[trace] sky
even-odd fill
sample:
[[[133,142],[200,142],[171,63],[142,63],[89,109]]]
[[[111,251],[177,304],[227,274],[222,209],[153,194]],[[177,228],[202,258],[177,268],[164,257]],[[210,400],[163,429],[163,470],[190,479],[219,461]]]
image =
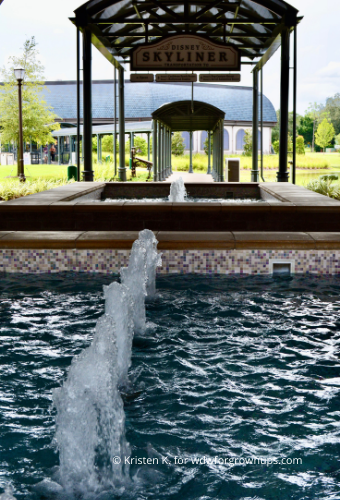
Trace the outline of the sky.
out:
[[[73,16],[73,11],[85,1],[79,0],[4,0],[0,7],[0,67],[6,65],[10,55],[20,55],[24,41],[31,36],[35,36],[40,53],[40,59],[45,68],[45,80],[76,80],[76,29],[68,18]],[[298,113],[304,114],[311,102],[325,103],[326,98],[340,92],[339,22],[340,7],[339,0],[324,0],[320,2],[313,0],[291,0],[291,4],[299,10],[299,15],[304,17],[298,28]],[[280,108],[280,51],[277,52],[264,68],[264,93],[272,102],[276,110]],[[93,80],[113,79],[113,67],[94,47],[93,52]],[[252,86],[252,77],[249,66],[244,66],[241,72],[241,86]]]

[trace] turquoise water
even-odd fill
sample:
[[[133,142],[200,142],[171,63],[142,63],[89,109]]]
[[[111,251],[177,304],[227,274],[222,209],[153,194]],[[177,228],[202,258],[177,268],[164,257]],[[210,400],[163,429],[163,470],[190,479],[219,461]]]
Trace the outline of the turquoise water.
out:
[[[270,278],[258,277],[238,278],[177,276],[158,278],[159,297],[155,302],[147,304],[148,329],[145,335],[134,339],[130,392],[124,395],[126,419],[126,435],[131,447],[131,456],[141,459],[130,466],[131,480],[122,496],[122,500],[208,500],[212,499],[263,500],[275,499],[285,500],[340,499],[340,348],[340,280],[335,278]],[[58,455],[53,445],[55,413],[51,406],[53,388],[60,387],[72,358],[91,343],[95,322],[103,313],[102,285],[110,283],[113,278],[69,274],[48,276],[3,276],[0,285],[1,378],[0,411],[0,492],[11,483],[16,498],[37,500],[55,497],[35,491],[34,485],[47,478],[54,479],[58,464]],[[99,498],[116,498],[109,494]],[[243,462],[257,459],[253,464]]]

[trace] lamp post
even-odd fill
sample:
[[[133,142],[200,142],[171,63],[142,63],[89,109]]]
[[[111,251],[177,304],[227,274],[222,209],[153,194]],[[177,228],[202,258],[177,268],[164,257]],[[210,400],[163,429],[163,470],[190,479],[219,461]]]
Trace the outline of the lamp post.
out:
[[[25,182],[26,180],[24,173],[23,145],[23,132],[22,109],[22,83],[24,79],[25,75],[25,70],[20,68],[21,69],[15,69],[14,72],[16,78],[18,82],[18,88],[19,110],[19,144],[18,167],[18,175],[20,182]]]

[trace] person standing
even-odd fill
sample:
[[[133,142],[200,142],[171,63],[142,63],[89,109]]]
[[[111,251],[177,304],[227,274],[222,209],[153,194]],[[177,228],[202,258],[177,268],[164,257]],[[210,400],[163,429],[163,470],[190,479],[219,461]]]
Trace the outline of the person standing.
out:
[[[55,160],[56,149],[54,145],[52,145],[50,149],[51,161],[54,162]]]

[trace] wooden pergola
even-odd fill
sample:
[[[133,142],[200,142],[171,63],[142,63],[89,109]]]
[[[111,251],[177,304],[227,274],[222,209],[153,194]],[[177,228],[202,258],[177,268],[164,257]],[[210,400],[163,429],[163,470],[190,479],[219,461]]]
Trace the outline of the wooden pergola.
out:
[[[84,101],[83,136],[84,170],[83,179],[91,181],[93,177],[92,164],[92,124],[91,105],[92,101],[91,76],[92,44],[113,64],[118,74],[119,100],[119,144],[120,148],[119,171],[121,179],[125,180],[124,129],[125,125],[124,106],[124,66],[131,62],[130,55],[132,50],[144,44],[152,44],[168,37],[182,34],[203,36],[216,43],[236,47],[241,56],[241,65],[253,65],[253,130],[259,129],[259,117],[262,113],[263,77],[262,68],[281,46],[280,105],[280,142],[278,182],[288,182],[288,128],[290,73],[290,54],[291,34],[294,33],[293,90],[294,138],[296,134],[297,26],[302,19],[295,8],[282,0],[197,0],[184,2],[180,0],[90,0],[75,11],[75,17],[70,20],[77,26],[78,66],[78,118],[80,111],[80,33],[82,33],[83,59],[83,97]],[[252,181],[259,182],[258,153],[259,148],[258,134],[253,133],[253,156]],[[295,182],[296,152],[295,140],[293,143],[293,182]],[[261,144],[261,169],[263,169],[263,148]],[[259,86],[259,75],[261,75],[261,83]]]

